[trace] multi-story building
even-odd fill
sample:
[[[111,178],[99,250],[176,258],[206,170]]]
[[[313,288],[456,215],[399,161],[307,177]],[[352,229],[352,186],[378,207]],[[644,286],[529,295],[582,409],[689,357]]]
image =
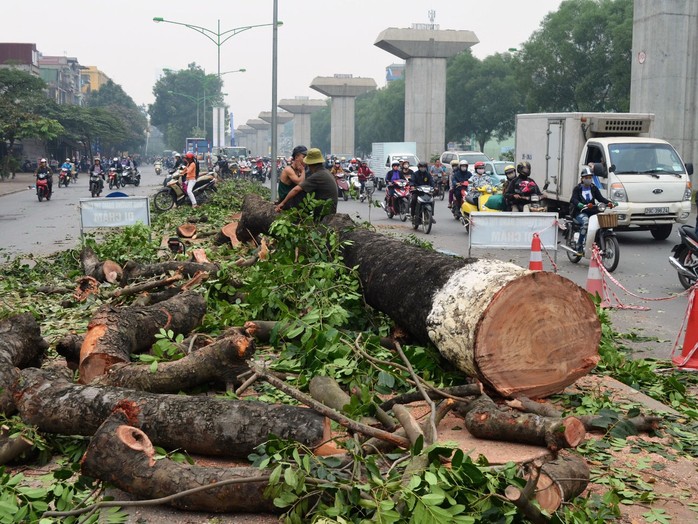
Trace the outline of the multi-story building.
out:
[[[99,90],[109,79],[109,77],[95,66],[87,66],[82,68],[82,91],[83,95],[89,94],[90,92]]]
[[[39,58],[40,54],[37,50],[35,43],[0,43],[0,68],[14,67],[32,74],[39,77]]]
[[[76,105],[82,105],[83,96],[81,86],[81,67],[78,62],[77,58],[64,56],[49,56],[39,55],[39,62],[40,75],[48,86],[48,97],[54,100],[59,104]]]

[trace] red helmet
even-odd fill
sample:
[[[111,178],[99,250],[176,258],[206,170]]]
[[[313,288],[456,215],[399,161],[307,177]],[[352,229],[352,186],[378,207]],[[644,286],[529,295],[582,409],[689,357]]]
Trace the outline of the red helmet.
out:
[[[187,154],[185,155],[187,159],[194,159],[195,155],[191,152],[187,152],[189,153],[185,153]]]
[[[483,161],[479,161],[475,163],[474,166],[475,169],[481,168],[485,168],[485,164]]]

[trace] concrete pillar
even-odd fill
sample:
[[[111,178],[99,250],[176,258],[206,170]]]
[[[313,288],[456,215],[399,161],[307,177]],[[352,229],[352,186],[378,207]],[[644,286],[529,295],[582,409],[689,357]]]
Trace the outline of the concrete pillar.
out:
[[[303,145],[311,149],[311,114],[320,109],[326,107],[326,103],[324,100],[312,99],[305,97],[300,97],[293,99],[283,99],[278,102],[278,107],[283,109],[294,115],[293,146]]]
[[[332,98],[331,107],[331,153],[341,156],[355,157],[355,98],[359,95],[376,89],[376,81],[370,78],[355,78],[351,75],[341,75],[337,74],[332,77],[316,77],[309,86],[313,89]]]
[[[243,124],[237,127],[236,137],[238,137],[238,145],[247,149],[251,149],[251,138],[252,134],[257,132],[249,126]]]
[[[698,163],[698,2],[682,0],[634,0],[630,106],[630,112],[648,112],[656,114],[651,135],[669,141],[681,155],[685,162]]]
[[[459,53],[477,44],[479,40],[472,31],[460,30],[408,29],[388,28],[379,34],[374,45],[398,57],[406,60],[405,77],[405,127],[404,140],[417,142],[417,155],[420,160],[428,161],[431,156],[444,152],[446,143],[445,125],[446,59]]]
[[[269,156],[269,136],[270,124],[260,119],[252,119],[247,121],[247,125],[255,129],[256,131],[256,150],[252,153],[257,156]]]
[[[293,114],[286,111],[278,111],[277,114],[277,146],[279,146],[281,142],[281,138],[283,133],[284,125],[289,122],[294,118]],[[265,112],[267,111],[259,113],[258,117],[271,125],[272,121],[272,111]],[[282,155],[280,146],[278,150],[278,154]]]

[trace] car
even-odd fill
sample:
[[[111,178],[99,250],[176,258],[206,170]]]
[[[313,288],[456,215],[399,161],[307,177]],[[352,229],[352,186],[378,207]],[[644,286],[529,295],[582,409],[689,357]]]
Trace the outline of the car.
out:
[[[457,160],[459,162],[462,160],[466,160],[470,166],[473,166],[476,161],[493,162],[488,156],[481,152],[475,151],[446,151],[441,154],[440,159],[442,164],[449,166],[453,160]]]
[[[492,164],[493,165],[495,174],[498,178],[500,183],[506,180],[506,176],[504,170],[506,166],[511,165],[515,165],[510,161],[493,161]]]

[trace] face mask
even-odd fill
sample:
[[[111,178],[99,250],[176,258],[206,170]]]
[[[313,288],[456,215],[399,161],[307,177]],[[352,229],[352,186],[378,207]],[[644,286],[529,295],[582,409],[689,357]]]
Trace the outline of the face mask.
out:
[[[420,166],[419,171],[423,173],[426,172],[426,168],[422,167],[421,168]]]
[[[515,173],[513,172],[511,173],[507,173],[506,175],[507,179],[511,180],[515,177]]]
[[[522,172],[519,176],[522,178],[526,178],[530,175],[528,173]]]
[[[590,179],[583,179],[582,182],[584,186],[588,186],[587,187],[592,185],[592,180]]]
[[[483,169],[477,169],[476,172],[481,175],[484,174],[485,170]]]

